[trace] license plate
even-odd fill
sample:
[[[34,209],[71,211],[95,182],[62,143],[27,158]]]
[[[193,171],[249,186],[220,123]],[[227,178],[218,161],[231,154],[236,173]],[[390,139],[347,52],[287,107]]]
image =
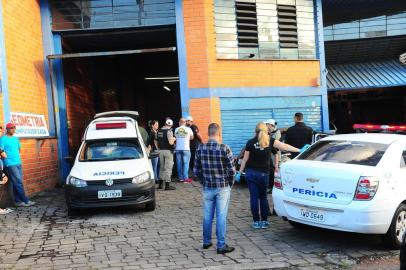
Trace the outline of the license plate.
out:
[[[98,191],[98,199],[105,199],[114,198],[118,198],[122,197],[122,191],[120,190],[106,190],[104,191]]]
[[[325,222],[326,216],[324,212],[322,211],[315,210],[311,209],[301,208],[299,213],[301,218],[318,222]]]

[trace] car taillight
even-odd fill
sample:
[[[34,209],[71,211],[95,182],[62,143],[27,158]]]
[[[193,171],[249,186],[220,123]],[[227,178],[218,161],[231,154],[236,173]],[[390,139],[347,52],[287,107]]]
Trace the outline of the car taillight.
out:
[[[123,123],[96,123],[96,130],[111,129],[125,129],[127,126],[125,122],[121,122]]]
[[[377,181],[374,177],[360,177],[354,198],[354,200],[372,200],[376,193],[378,188],[379,183],[378,179]]]
[[[282,181],[280,177],[280,174],[276,175],[275,174],[274,183],[274,187],[278,189],[282,189],[281,190],[283,189]]]

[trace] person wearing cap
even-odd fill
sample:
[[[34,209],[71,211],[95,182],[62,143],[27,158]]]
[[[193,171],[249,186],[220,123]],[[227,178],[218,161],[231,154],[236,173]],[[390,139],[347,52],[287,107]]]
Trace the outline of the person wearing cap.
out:
[[[270,169],[269,178],[269,189],[268,193],[272,193],[273,183],[274,185],[275,174],[279,174],[279,163],[281,159],[281,152],[275,148],[272,150],[277,150],[272,152],[271,156],[272,162]],[[281,138],[281,134],[280,130],[277,129],[277,122],[273,119],[269,119],[265,121],[266,127],[267,125],[269,135],[275,140],[280,140]]]
[[[192,170],[193,170],[195,158],[195,154],[198,147],[203,141],[203,140],[200,134],[199,129],[193,122],[193,118],[190,116],[189,115],[186,119],[186,125],[192,130],[193,134],[193,138],[190,142],[190,149],[191,155],[189,168]]]
[[[163,189],[163,184],[165,181],[165,190],[175,190],[176,188],[170,185],[174,161],[173,160],[173,152],[175,144],[176,139],[173,134],[172,128],[173,122],[171,119],[167,118],[165,122],[165,126],[158,130],[156,139],[159,153],[160,167],[159,178],[159,182],[158,189]]]
[[[12,185],[14,198],[16,206],[26,206],[26,207],[35,205],[35,202],[29,200],[25,193],[23,184],[22,163],[20,154],[21,146],[19,139],[15,136],[16,126],[12,123],[8,123],[6,126],[6,134],[1,137],[0,144],[0,148],[3,149],[7,156],[4,160],[5,168],[10,181]]]
[[[190,147],[190,142],[193,138],[193,133],[190,128],[186,126],[186,122],[185,118],[180,118],[179,123],[179,127],[175,129],[176,145],[175,151],[176,153],[176,161],[178,176],[180,182],[190,183],[193,181],[189,177],[189,164],[191,156]]]

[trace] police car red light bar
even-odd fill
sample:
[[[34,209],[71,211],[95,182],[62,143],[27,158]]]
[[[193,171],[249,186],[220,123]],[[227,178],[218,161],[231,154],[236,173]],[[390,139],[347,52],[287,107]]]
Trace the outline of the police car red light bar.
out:
[[[369,130],[383,130],[400,131],[406,131],[406,125],[380,125],[362,124],[354,124],[353,127],[354,130],[358,129]]]
[[[124,122],[120,123],[96,123],[96,130],[111,129],[125,129],[126,127],[126,123]]]

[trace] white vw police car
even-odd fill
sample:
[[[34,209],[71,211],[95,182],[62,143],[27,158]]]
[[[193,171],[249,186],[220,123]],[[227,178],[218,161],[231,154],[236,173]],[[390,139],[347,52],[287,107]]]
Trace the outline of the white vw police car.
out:
[[[320,140],[295,159],[282,165],[280,179],[276,179],[273,191],[274,208],[277,214],[296,226],[303,224],[330,229],[344,231],[369,234],[383,234],[392,246],[399,247],[406,228],[406,136],[393,134],[361,134],[354,134],[330,136]]]
[[[77,209],[88,208],[146,204],[146,210],[153,211],[156,205],[155,198],[155,189],[153,172],[151,164],[139,131],[136,119],[138,116],[138,112],[126,112],[121,111],[97,114],[85,131],[84,139],[76,157],[73,168],[66,180],[65,191],[66,201],[70,215],[75,213]]]

